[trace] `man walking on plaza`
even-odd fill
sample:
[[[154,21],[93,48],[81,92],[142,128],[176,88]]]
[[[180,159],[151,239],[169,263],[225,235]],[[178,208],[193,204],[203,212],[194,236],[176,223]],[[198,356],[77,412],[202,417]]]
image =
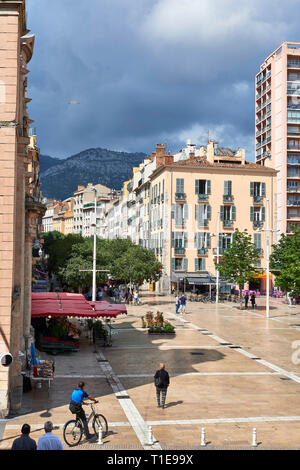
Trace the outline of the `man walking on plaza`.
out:
[[[255,309],[256,305],[256,297],[254,293],[252,293],[251,297],[250,301],[251,300],[252,305],[252,309]]]
[[[34,440],[29,437],[30,431],[31,430],[30,425],[26,424],[23,424],[23,425],[21,429],[22,436],[14,440],[11,450],[36,450],[37,446],[35,440]]]
[[[175,300],[176,311],[176,315],[178,312],[178,308],[179,310],[180,303],[179,298],[177,293]]]
[[[154,378],[154,380],[156,388],[157,406],[162,408],[163,409],[165,407],[165,403],[167,391],[170,382],[169,379],[169,375],[167,371],[165,369],[165,365],[166,364],[162,363],[160,365],[160,369],[156,371]]]
[[[51,421],[47,421],[44,425],[45,434],[39,439],[37,447],[37,450],[63,450],[63,446],[59,438],[53,434],[52,433],[53,428],[53,424]]]
[[[70,403],[69,408],[72,414],[76,414],[76,418],[79,418],[83,421],[84,431],[86,439],[90,439],[94,436],[89,433],[89,431],[86,416],[81,404],[85,404],[84,399],[88,399],[93,401],[97,404],[97,400],[91,396],[89,396],[87,392],[84,391],[84,387],[85,385],[83,381],[78,384],[78,388],[73,390]]]
[[[180,313],[184,314],[186,310],[186,303],[187,299],[183,293],[182,295],[179,300],[180,300],[180,307],[179,309]]]

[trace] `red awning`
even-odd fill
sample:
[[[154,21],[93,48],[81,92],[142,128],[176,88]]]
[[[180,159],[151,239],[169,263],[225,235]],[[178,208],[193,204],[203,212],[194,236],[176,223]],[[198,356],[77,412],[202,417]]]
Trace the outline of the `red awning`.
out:
[[[60,317],[94,318],[101,317],[118,317],[116,316],[123,313],[127,314],[126,306],[122,304],[111,304],[105,301],[99,302],[88,302],[82,294],[51,292],[43,292],[39,293],[32,293],[32,317],[34,318],[51,316]]]

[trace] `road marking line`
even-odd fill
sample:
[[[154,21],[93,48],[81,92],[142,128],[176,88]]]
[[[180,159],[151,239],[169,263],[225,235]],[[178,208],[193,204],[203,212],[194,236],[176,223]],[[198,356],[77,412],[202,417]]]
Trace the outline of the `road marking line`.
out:
[[[138,438],[145,450],[150,448],[157,450],[162,450],[161,446],[158,442],[149,447],[148,442],[148,427],[146,423],[140,414],[133,402],[129,397],[128,399],[124,400],[119,400],[119,403],[123,410]],[[102,361],[99,365],[102,370],[106,375],[110,385],[114,393],[117,398],[121,396],[127,396],[128,394],[118,377],[114,372],[109,362],[103,363]],[[106,360],[105,356],[100,352],[97,356],[102,360]],[[153,435],[153,442],[157,441]]]
[[[210,424],[233,423],[240,423],[263,422],[277,422],[300,421],[300,416],[280,416],[278,417],[265,417],[231,418],[209,419],[178,420],[174,420],[152,421],[147,421],[147,424],[151,426],[170,425],[203,424]]]
[[[278,372],[193,372],[189,373],[169,373],[170,377],[185,376],[249,376],[260,376],[269,375],[271,376],[276,375],[280,375],[280,373]],[[117,376],[120,378],[133,378],[154,377],[153,374],[126,374],[122,375],[118,374]]]
[[[129,427],[132,425],[128,422],[108,422],[108,427]],[[44,431],[44,423],[40,423],[42,424],[31,424],[30,426],[32,430],[35,429],[33,430],[42,429],[40,430]],[[21,429],[23,425],[23,424],[12,425],[8,424],[6,425],[6,429],[15,430]],[[64,427],[64,423],[56,424],[54,422],[54,427],[57,428],[62,428]]]

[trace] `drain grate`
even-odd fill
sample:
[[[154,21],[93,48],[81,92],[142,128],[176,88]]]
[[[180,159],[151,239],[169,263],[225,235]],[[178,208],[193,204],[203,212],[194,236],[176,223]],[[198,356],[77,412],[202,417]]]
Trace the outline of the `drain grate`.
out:
[[[261,360],[261,358],[257,357],[253,357],[250,359],[255,360]]]
[[[220,345],[229,346],[233,345],[231,344],[233,343],[229,343],[223,342],[225,343],[220,343]]]
[[[118,396],[115,398],[120,399],[130,399],[130,396],[126,395],[127,396]]]
[[[194,355],[204,355],[204,353],[200,352],[192,352],[189,354]]]
[[[232,349],[241,349],[241,346],[228,346]]]
[[[280,377],[281,380],[290,381],[293,379],[286,377]]]
[[[101,362],[101,363],[105,362],[106,363],[110,361],[107,360],[97,359],[97,362]]]

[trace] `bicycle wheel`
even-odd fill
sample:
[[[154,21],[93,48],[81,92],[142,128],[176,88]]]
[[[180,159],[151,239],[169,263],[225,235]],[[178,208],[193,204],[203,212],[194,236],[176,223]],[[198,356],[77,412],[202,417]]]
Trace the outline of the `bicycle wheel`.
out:
[[[63,432],[63,438],[67,445],[71,447],[76,446],[80,443],[82,436],[83,432],[83,428],[82,423],[78,420],[70,420],[64,425]]]
[[[100,414],[96,414],[94,417],[92,425],[93,429],[95,434],[98,434],[100,424],[102,427],[102,435],[104,438],[107,434],[108,430],[108,426],[106,418],[104,416]]]

